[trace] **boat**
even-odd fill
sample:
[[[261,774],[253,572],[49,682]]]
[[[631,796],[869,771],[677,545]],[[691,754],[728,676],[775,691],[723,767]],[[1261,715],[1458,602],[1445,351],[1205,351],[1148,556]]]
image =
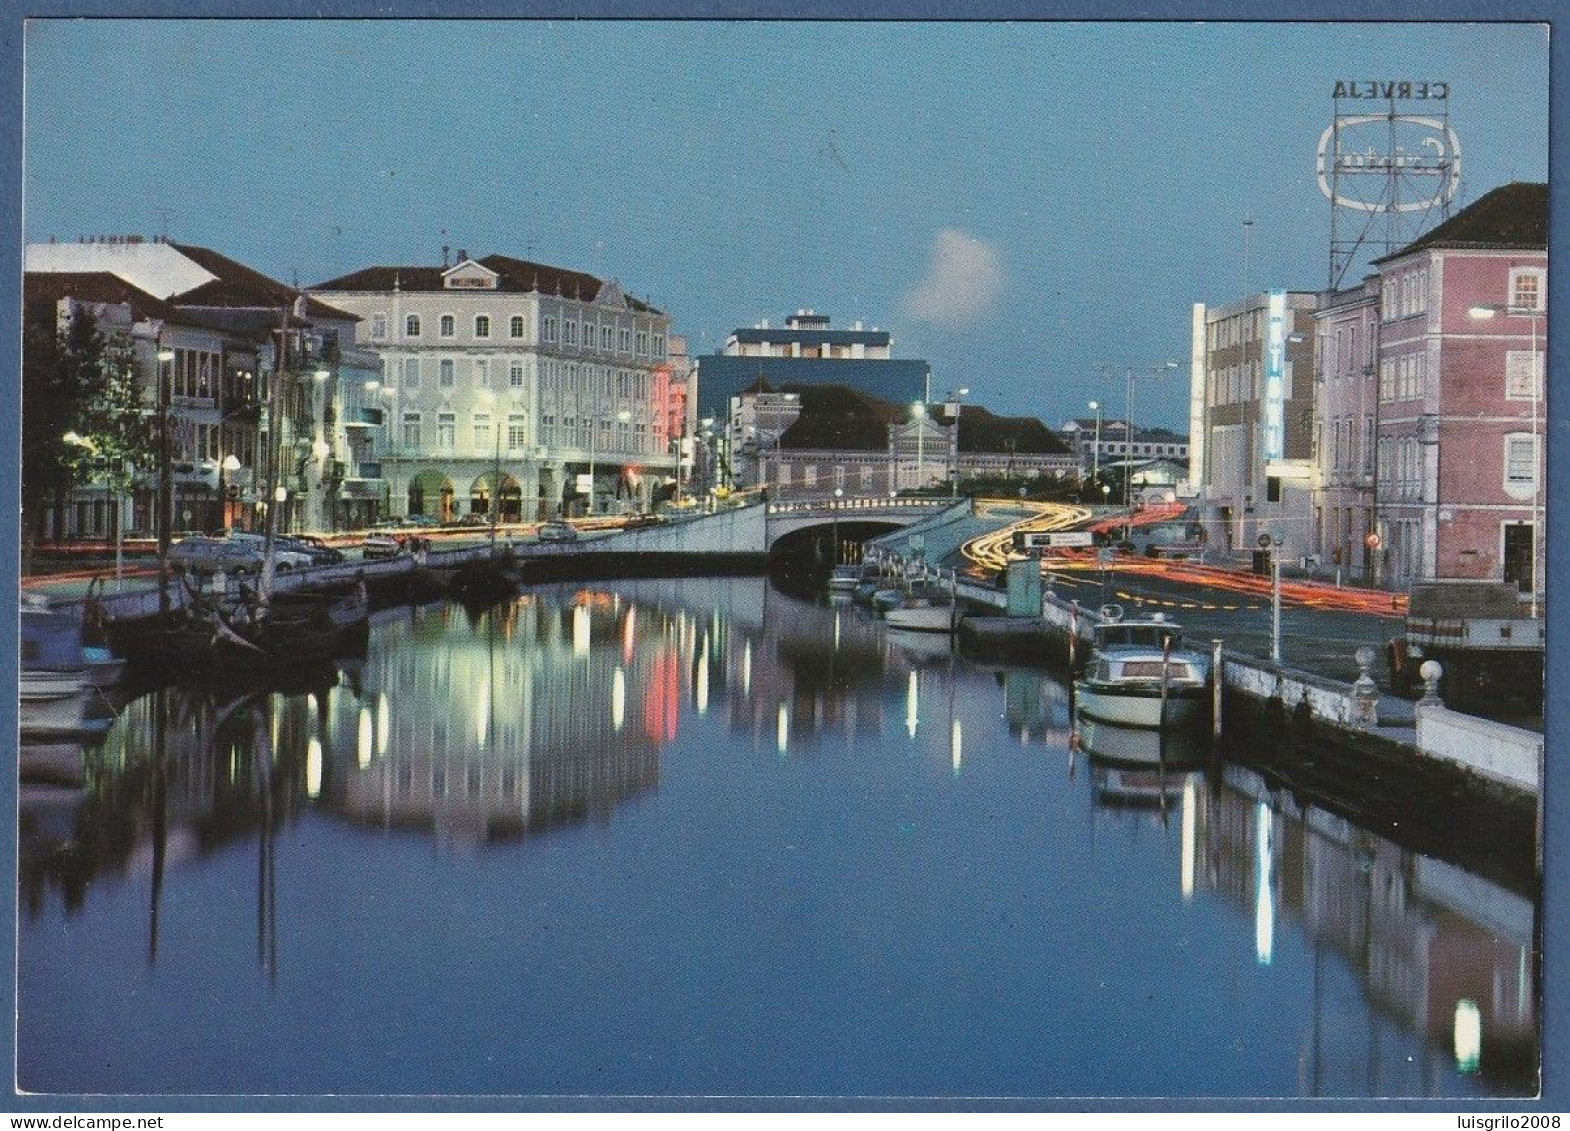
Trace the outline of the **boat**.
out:
[[[19,677],[19,725],[22,735],[30,737],[69,737],[102,734],[114,716],[95,680],[118,679],[118,668],[89,659],[84,649],[81,623],[75,616],[31,600],[21,607],[21,659]]]
[[[852,593],[862,584],[867,568],[860,565],[837,565],[833,570],[829,579],[828,586],[831,592],[842,593]]]
[[[187,602],[162,625],[145,630],[158,636],[160,659],[179,666],[182,674],[199,676],[211,672],[269,677],[282,670],[317,665],[364,648],[369,632],[369,595],[362,577],[349,586],[320,592],[277,592],[266,600],[243,585],[207,591],[187,589]]]
[[[952,633],[957,622],[956,607],[952,593],[948,587],[928,583],[915,586],[905,592],[899,604],[885,611],[884,618],[889,628],[914,631]]]
[[[1101,622],[1095,627],[1093,651],[1082,678],[1074,682],[1076,711],[1088,718],[1127,727],[1161,728],[1183,726],[1203,719],[1210,696],[1210,660],[1206,654],[1183,647],[1181,627],[1159,614],[1124,620],[1119,606],[1109,605],[1101,609]]]

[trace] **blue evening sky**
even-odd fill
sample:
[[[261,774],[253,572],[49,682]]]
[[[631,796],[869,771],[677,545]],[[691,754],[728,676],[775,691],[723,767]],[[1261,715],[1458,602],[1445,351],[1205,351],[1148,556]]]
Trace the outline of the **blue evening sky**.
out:
[[[1098,396],[1121,414],[1124,367],[1187,359],[1191,303],[1229,301],[1243,292],[1243,219],[1253,218],[1249,288],[1321,289],[1326,283],[1330,211],[1315,182],[1314,156],[1337,79],[1446,79],[1463,156],[1463,203],[1509,180],[1547,180],[1547,30],[1530,24],[516,22],[47,20],[27,25],[25,96],[25,235],[30,241],[100,233],[159,233],[215,248],[280,278],[310,284],[371,264],[439,263],[443,242],[479,255],[497,251],[612,277],[667,311],[696,354],[714,352],[729,330],[804,307],[893,330],[897,354],[933,362],[935,394],[966,384],[974,402],[1059,422]],[[1176,426],[1186,421],[1186,375],[1137,388],[1135,417]]]

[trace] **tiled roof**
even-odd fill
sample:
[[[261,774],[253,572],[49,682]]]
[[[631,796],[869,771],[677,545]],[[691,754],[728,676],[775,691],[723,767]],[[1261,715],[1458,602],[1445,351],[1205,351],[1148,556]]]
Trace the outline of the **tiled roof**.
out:
[[[887,450],[889,426],[904,420],[905,412],[901,407],[843,385],[823,384],[798,384],[784,386],[784,391],[800,395],[801,412],[793,423],[780,435],[780,448],[788,449]]]
[[[110,272],[27,272],[24,277],[24,306],[30,317],[45,317],[39,311],[46,305],[51,308],[47,316],[53,318],[53,307],[63,299],[70,298],[89,303],[129,305],[136,320],[156,319],[184,324],[191,322],[171,305],[143,291]]]
[[[981,406],[967,405],[962,408],[959,418],[959,447],[962,452],[1037,454],[1067,454],[1069,450],[1060,437],[1038,419],[1026,416],[1012,417],[996,416]]]
[[[257,308],[278,309],[294,303],[297,297],[305,297],[305,317],[357,321],[357,317],[327,305],[302,291],[273,279],[241,263],[210,249],[190,245],[172,244],[175,249],[218,278],[171,298],[180,306],[227,308]]]
[[[592,301],[604,285],[603,281],[587,273],[560,268],[493,253],[473,261],[498,274],[496,291],[556,295],[584,302]],[[399,290],[413,292],[447,291],[443,275],[450,268],[417,265],[413,266],[371,266],[317,284],[310,289],[320,291],[391,292],[396,286]],[[625,298],[634,311],[657,314],[661,312],[628,294]]]
[[[1515,248],[1546,249],[1548,222],[1548,185],[1541,183],[1513,182],[1494,189],[1398,251],[1373,261],[1378,264],[1428,248]]]

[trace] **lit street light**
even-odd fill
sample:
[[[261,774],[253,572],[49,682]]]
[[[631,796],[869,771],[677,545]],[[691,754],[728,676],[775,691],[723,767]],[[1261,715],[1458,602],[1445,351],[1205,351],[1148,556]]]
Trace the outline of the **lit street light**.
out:
[[[1092,400],[1088,404],[1088,408],[1095,412],[1096,416],[1093,451],[1093,468],[1092,483],[1099,481],[1099,461],[1101,437],[1102,407],[1099,401]]]

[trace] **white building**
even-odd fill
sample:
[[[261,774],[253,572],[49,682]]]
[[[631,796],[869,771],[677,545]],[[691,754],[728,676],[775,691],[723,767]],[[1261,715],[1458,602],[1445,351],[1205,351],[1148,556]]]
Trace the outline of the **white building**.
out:
[[[495,254],[474,260],[462,251],[452,266],[371,266],[311,287],[320,300],[359,316],[358,345],[377,353],[382,365],[379,390],[387,420],[387,451],[382,463],[393,514],[421,514],[449,520],[464,514],[488,515],[499,485],[500,515],[507,519],[578,510],[645,507],[677,467],[670,440],[670,384],[667,315],[625,293],[615,281]],[[592,477],[592,500],[583,498]]]

